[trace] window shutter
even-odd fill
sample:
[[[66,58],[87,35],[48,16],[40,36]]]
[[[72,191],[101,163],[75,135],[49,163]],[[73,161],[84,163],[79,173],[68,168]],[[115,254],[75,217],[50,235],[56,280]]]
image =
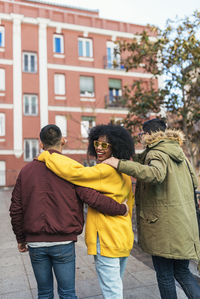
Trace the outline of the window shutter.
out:
[[[54,77],[54,91],[56,95],[65,95],[65,75],[61,74],[55,74]]]
[[[83,43],[80,39],[78,42],[78,46],[79,56],[83,56]]]
[[[80,79],[80,91],[83,92],[88,91],[86,92],[93,93],[94,91],[94,81],[93,77],[87,77],[81,76]]]
[[[0,113],[0,136],[5,136],[5,114],[4,113]]]
[[[109,88],[116,89],[121,89],[121,80],[115,79],[109,79]]]
[[[65,137],[67,136],[67,120],[66,116],[62,115],[56,115],[55,120],[56,125],[59,127],[62,133],[62,136]]]
[[[1,90],[5,91],[5,70],[4,69],[0,69],[0,91],[3,91]]]
[[[31,114],[33,115],[37,115],[37,97],[35,96],[31,96]]]
[[[5,186],[6,184],[6,165],[5,161],[0,161],[0,186]]]

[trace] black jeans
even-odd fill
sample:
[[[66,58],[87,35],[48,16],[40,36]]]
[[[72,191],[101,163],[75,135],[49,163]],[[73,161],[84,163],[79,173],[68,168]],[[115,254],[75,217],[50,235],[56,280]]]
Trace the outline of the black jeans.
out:
[[[200,286],[197,281],[192,274],[189,269],[189,260],[185,260],[169,259],[162,257],[156,256],[152,256],[153,263],[156,273],[159,288],[162,299],[177,299],[176,288],[175,283],[175,279],[178,281],[182,288],[188,298],[193,299],[200,299]]]

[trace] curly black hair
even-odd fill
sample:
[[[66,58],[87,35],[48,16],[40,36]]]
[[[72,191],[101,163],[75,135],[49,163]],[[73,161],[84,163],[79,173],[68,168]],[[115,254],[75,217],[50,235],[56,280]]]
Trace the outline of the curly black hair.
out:
[[[93,144],[95,140],[99,140],[97,139],[102,136],[106,136],[108,141],[111,145],[112,149],[112,155],[117,158],[120,159],[129,159],[133,156],[134,152],[134,143],[130,133],[123,127],[119,125],[115,125],[111,124],[106,125],[102,124],[103,125],[98,125],[92,128],[90,131],[88,138],[89,142],[88,147],[88,154],[97,158],[97,155]]]

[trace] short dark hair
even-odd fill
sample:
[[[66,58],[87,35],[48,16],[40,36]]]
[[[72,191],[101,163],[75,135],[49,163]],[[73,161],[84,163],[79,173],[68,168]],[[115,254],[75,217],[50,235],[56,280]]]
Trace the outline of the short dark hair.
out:
[[[60,128],[54,124],[49,124],[42,128],[40,132],[40,139],[45,147],[49,147],[59,145],[62,137],[62,134]]]
[[[111,124],[105,125],[101,124],[103,125],[98,125],[92,128],[90,131],[88,139],[89,139],[88,152],[89,155],[94,156],[97,158],[96,152],[93,144],[95,140],[99,140],[97,139],[102,136],[106,136],[108,141],[111,145],[112,151],[112,155],[115,157],[119,159],[130,159],[131,155],[132,157],[134,153],[134,144],[133,139],[131,135],[128,130],[127,130],[123,127],[119,125],[115,125]]]
[[[143,123],[143,130],[146,134],[147,133],[151,134],[152,132],[163,131],[163,132],[165,131],[167,127],[165,121],[161,119],[155,118],[150,120],[149,120]]]

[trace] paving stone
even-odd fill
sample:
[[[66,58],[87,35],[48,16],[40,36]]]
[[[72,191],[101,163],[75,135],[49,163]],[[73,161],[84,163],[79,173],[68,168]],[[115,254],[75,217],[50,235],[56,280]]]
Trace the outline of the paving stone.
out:
[[[16,246],[14,247],[13,248],[9,246],[8,248],[7,248],[3,246],[1,246],[0,249],[0,258],[3,258],[12,257],[12,256],[17,254],[18,252],[16,250]],[[16,245],[16,241],[15,244]],[[19,255],[20,257],[20,254]]]
[[[152,270],[147,268],[146,270],[138,271],[134,273],[131,273],[132,276],[138,280],[141,284],[141,285],[146,286],[156,285],[157,284],[155,272]]]
[[[5,266],[9,267],[10,266],[17,266],[22,264],[22,262],[21,257],[17,254],[14,255],[9,257],[5,257],[1,256],[0,259],[0,267]]]
[[[13,279],[18,276],[23,275],[24,275],[24,266],[21,264],[18,265],[16,266],[17,265],[1,266],[0,275],[0,280],[3,279],[11,278],[10,279],[10,280]]]
[[[81,267],[80,269],[76,269],[76,279],[77,281],[82,280],[90,280],[94,278],[97,278],[95,269],[92,269],[88,267]]]
[[[124,299],[160,299],[159,291],[153,286],[154,287],[143,287],[133,288],[129,290],[124,290]]]
[[[33,296],[30,290],[26,291],[22,291],[22,290],[18,292],[15,291],[11,293],[1,294],[0,295],[0,299],[34,299],[32,298],[36,299],[38,297],[33,297]]]
[[[134,272],[132,273],[139,271],[149,269],[149,267],[148,267],[142,262],[138,260],[132,256],[131,255],[128,259],[127,265],[126,267],[126,271],[130,272],[130,273]]]
[[[123,285],[124,289],[129,289],[141,286],[141,282],[134,277],[134,276],[129,273],[130,272],[125,271],[124,277],[123,280]]]
[[[1,279],[0,280],[0,292],[1,296],[3,294],[14,292],[26,291],[30,289],[27,277],[24,273],[23,275],[17,276],[16,275],[14,279],[11,278],[13,277],[9,277]]]
[[[37,289],[37,284],[34,274],[32,273],[33,274],[28,274],[27,277],[29,283],[30,289]]]
[[[98,281],[98,280],[94,278],[91,280],[77,280],[76,285],[77,294],[78,298],[95,298],[93,297],[97,296],[101,295],[101,292]]]

